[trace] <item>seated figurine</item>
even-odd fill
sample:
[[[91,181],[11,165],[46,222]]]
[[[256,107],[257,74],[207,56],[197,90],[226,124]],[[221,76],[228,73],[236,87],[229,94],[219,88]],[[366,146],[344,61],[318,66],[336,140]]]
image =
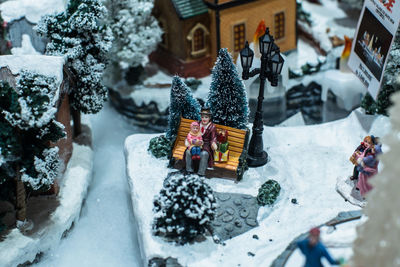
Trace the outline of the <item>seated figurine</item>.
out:
[[[228,131],[223,129],[217,129],[217,134],[216,132],[217,138],[216,136],[217,142],[217,148],[214,152],[214,161],[219,162],[225,162],[229,160],[229,150],[228,135]]]
[[[200,127],[198,122],[192,122],[191,125],[191,129],[187,136],[185,141],[185,145],[187,146],[188,151],[190,151],[192,158],[192,160],[200,160],[200,156],[201,150],[203,144],[202,135],[200,131]]]

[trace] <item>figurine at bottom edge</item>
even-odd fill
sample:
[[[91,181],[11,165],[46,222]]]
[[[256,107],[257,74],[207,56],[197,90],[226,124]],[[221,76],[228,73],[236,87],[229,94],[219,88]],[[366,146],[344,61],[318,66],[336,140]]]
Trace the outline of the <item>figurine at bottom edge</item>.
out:
[[[208,108],[202,108],[201,111],[200,131],[202,136],[203,145],[202,150],[200,153],[200,159],[198,171],[198,175],[204,176],[207,168],[212,168],[214,163],[214,155],[213,151],[217,150],[216,137],[216,126],[212,123],[211,118],[212,114]],[[185,168],[188,173],[194,173],[193,165],[193,161],[191,153],[187,148],[184,154],[185,160]]]
[[[337,265],[341,264],[341,262],[332,258],[328,252],[325,247],[320,241],[320,230],[317,228],[312,228],[309,233],[309,237],[301,241],[297,242],[297,245],[306,258],[305,267],[322,267],[321,258],[324,257],[328,260],[329,263],[333,265]]]
[[[192,122],[190,128],[191,128],[185,140],[185,144],[187,148],[190,152],[192,156],[192,160],[200,160],[200,156],[201,150],[203,143],[202,136],[199,128],[200,126],[198,122]]]

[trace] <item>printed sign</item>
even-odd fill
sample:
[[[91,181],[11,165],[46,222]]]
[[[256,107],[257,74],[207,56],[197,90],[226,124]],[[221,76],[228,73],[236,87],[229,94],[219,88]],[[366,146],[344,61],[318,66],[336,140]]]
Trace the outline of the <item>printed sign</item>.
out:
[[[372,97],[377,98],[385,67],[386,67],[388,55],[398,28],[400,19],[400,0],[365,0],[358,24],[356,34],[353,40],[352,48],[348,64],[350,68],[359,78],[367,88]]]

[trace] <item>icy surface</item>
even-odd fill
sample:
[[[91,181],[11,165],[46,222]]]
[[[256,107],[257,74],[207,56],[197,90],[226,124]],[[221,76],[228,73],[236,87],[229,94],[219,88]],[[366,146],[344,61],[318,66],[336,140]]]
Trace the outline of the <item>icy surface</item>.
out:
[[[356,107],[360,105],[362,97],[365,94],[366,90],[365,86],[362,83],[353,73],[348,73],[342,72],[338,70],[329,70],[322,73],[322,76],[320,82],[322,85],[322,92],[321,97],[322,101],[327,101],[328,90],[332,91],[334,95],[338,97],[339,101],[337,102],[339,107],[345,109],[349,111]]]
[[[50,225],[45,227],[44,230],[37,233],[30,237],[22,235],[17,228],[12,230],[5,240],[0,243],[0,266],[15,266],[29,261],[33,261],[39,252],[46,252],[59,243],[64,232],[70,228],[73,222],[76,222],[79,216],[83,200],[85,198],[92,176],[92,150],[85,146],[73,144],[73,153],[62,181],[61,181],[59,198],[60,204],[52,215]]]
[[[34,266],[97,266],[116,266],[120,267],[127,266],[133,267],[140,266],[140,257],[136,234],[133,227],[135,219],[132,213],[132,208],[130,200],[130,194],[125,176],[125,163],[123,153],[123,143],[126,136],[140,130],[128,124],[121,115],[120,115],[107,104],[101,112],[91,117],[93,138],[94,158],[94,176],[79,220],[69,234],[64,238],[59,246],[55,246],[51,251],[43,255],[40,262]]]
[[[3,18],[6,22],[10,22],[21,18],[25,16],[27,20],[36,25],[40,19],[42,15],[58,13],[64,11],[66,6],[67,0],[11,0],[0,4],[0,11]]]
[[[11,53],[14,55],[40,55],[40,53],[36,51],[31,42],[30,36],[26,34],[23,34],[22,37],[22,46],[20,47],[15,47],[11,48]]]
[[[153,218],[152,203],[154,197],[162,187],[162,183],[168,172],[166,160],[155,159],[146,151],[149,140],[156,135],[132,135],[127,138],[125,144],[128,177],[131,187],[133,210],[137,223],[139,237],[142,254],[143,264],[147,265],[148,260],[154,257],[177,257],[180,264],[190,266],[255,266],[269,265],[296,236],[335,217],[341,211],[355,210],[359,208],[345,201],[335,190],[336,177],[349,175],[352,171],[352,166],[348,159],[363,137],[368,134],[383,136],[390,128],[388,117],[362,115],[359,111],[354,111],[348,118],[320,125],[291,127],[264,127],[264,145],[272,160],[263,167],[250,169],[245,174],[242,181],[236,184],[229,180],[219,179],[211,179],[207,181],[213,189],[218,192],[244,193],[256,196],[259,187],[268,179],[274,179],[280,183],[282,190],[274,207],[261,207],[258,216],[259,227],[226,242],[225,246],[214,244],[209,236],[205,242],[183,246],[175,246],[151,235],[151,223]],[[299,204],[291,204],[291,198],[296,198]],[[258,240],[251,238],[255,233],[259,236]],[[347,257],[348,250],[339,254]],[[248,256],[248,252],[255,253],[254,257]]]
[[[0,68],[4,67],[8,67],[11,71],[13,75],[17,75],[24,69],[48,76],[52,76],[56,77],[57,88],[61,85],[63,78],[63,72],[64,58],[57,56],[31,55],[6,55],[4,56],[0,56]]]

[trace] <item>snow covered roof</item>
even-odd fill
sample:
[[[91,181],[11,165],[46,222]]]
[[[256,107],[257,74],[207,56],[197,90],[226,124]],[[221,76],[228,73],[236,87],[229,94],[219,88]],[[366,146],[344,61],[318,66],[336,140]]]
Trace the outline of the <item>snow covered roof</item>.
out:
[[[65,8],[67,0],[14,0],[12,1],[7,1],[1,4],[0,5],[0,11],[2,16],[5,21],[9,22],[25,17],[30,23],[37,24],[43,15],[58,13],[63,12]]]
[[[57,88],[59,88],[63,80],[63,67],[65,62],[63,57],[55,56],[33,55],[6,55],[4,56],[0,56],[0,68],[7,67],[9,68],[13,75],[19,75],[20,71],[24,69],[48,76],[55,76],[57,84]]]
[[[172,0],[172,2],[175,8],[178,15],[181,19],[185,19],[202,14],[209,12],[207,7],[202,0]]]

